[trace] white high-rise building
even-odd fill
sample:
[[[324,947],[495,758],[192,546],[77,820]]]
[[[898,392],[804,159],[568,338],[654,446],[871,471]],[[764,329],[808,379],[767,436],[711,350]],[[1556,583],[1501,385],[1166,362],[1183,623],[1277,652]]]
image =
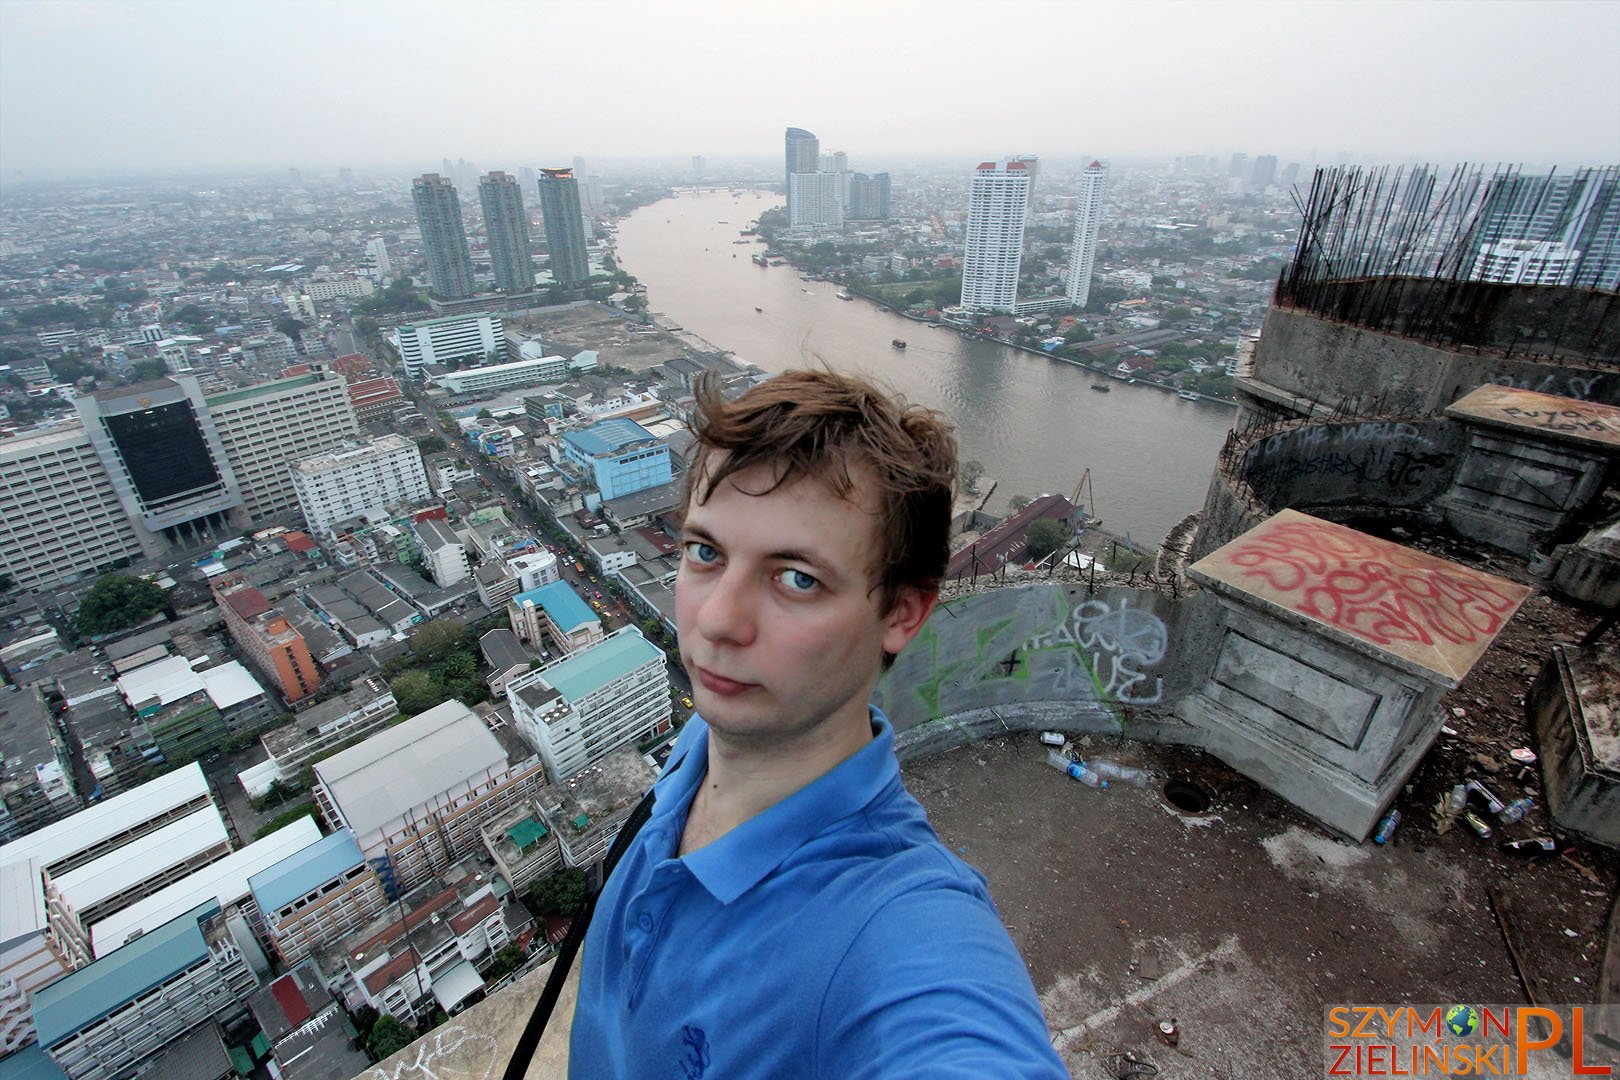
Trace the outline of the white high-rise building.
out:
[[[843,223],[847,174],[828,172],[794,173],[789,178],[790,227],[818,226],[823,227],[841,227]]]
[[[386,282],[391,276],[391,263],[384,238],[378,235],[367,242],[362,263],[363,272],[378,283]]]
[[[429,501],[433,497],[418,448],[412,440],[397,434],[386,434],[368,443],[348,445],[291,462],[292,482],[301,510],[312,533],[330,537],[334,525],[365,512],[380,513],[387,508]]]
[[[1083,308],[1088,301],[1090,284],[1093,273],[1102,199],[1109,168],[1095,159],[1082,173],[1079,200],[1075,210],[1074,229],[1065,281],[1065,291],[1070,303]]]
[[[1027,163],[1015,161],[981,163],[976,169],[971,183],[969,213],[966,230],[961,305],[972,312],[1012,311],[1016,302],[1031,179]]]

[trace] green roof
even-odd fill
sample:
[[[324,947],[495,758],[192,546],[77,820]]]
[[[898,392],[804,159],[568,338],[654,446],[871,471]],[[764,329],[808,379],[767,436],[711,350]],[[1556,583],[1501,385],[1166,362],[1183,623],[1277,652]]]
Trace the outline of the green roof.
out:
[[[33,1012],[39,1043],[48,1048],[208,956],[209,951],[200,924],[221,911],[218,899],[210,899],[92,963],[33,993]]]
[[[263,383],[240,389],[206,397],[205,401],[210,406],[228,403],[282,390],[291,389],[314,384],[322,379],[322,375],[315,373]]]
[[[507,829],[506,834],[521,851],[526,851],[530,845],[545,837],[548,831],[544,825],[533,817],[528,817]]]
[[[545,669],[544,678],[567,702],[572,703],[600,690],[605,686],[650,662],[662,660],[663,655],[660,650],[645,639],[635,627],[628,627],[601,643],[573,654]]]
[[[254,1056],[260,1058],[268,1056],[273,1048],[270,1041],[261,1030],[252,1039],[250,1046]]]
[[[589,825],[590,821],[588,814],[582,812],[571,820],[571,823],[576,829],[583,830]]]
[[[253,1059],[246,1050],[238,1046],[229,1046],[228,1052],[234,1068],[238,1076],[250,1076],[253,1072],[254,1066]]]

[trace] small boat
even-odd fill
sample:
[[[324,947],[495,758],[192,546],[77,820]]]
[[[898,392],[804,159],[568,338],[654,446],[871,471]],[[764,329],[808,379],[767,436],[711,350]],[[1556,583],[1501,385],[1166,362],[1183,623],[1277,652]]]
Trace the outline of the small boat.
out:
[[[837,293],[836,297],[841,300],[846,300],[851,301],[855,298],[853,294],[846,290]]]
[[[908,347],[906,341],[896,338],[891,341],[892,348],[899,350],[904,350]]]
[[[1178,392],[1178,397],[1187,400],[1201,400],[1201,395],[1195,392],[1188,390],[1182,390]]]
[[[761,253],[756,253],[751,257],[753,262],[762,267],[768,266],[768,261],[765,255]]]
[[[1104,393],[1108,393],[1111,392],[1111,388],[1105,384],[1093,383],[1089,386],[1092,390]]]
[[[757,313],[762,313],[763,311],[762,307],[756,305],[754,309]]]

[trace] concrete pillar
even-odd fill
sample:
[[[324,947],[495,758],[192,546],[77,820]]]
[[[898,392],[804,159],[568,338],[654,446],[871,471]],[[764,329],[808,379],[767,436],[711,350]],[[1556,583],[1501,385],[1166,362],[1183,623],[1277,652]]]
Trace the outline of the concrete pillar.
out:
[[[1291,510],[1284,510],[1189,567],[1189,576],[1216,595],[1222,611],[1217,656],[1210,678],[1177,706],[1179,715],[1205,730],[1207,750],[1327,825],[1363,840],[1440,731],[1439,699],[1461,681],[1530,592],[1529,588]]]

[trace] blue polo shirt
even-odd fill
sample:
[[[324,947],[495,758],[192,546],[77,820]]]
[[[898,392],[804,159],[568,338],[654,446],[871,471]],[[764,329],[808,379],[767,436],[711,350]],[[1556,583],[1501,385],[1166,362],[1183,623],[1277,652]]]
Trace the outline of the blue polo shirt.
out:
[[[706,773],[708,726],[696,715],[688,722],[657,784],[655,810],[607,882],[584,944],[570,1052],[569,1077],[715,1080],[742,1077],[973,1077],[1068,1077],[1055,1052],[1030,978],[991,902],[984,878],[942,846],[920,806],[902,786],[889,720],[873,708],[874,740],[825,775],[696,852],[676,857],[689,806]]]

